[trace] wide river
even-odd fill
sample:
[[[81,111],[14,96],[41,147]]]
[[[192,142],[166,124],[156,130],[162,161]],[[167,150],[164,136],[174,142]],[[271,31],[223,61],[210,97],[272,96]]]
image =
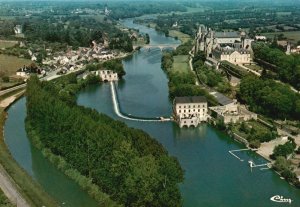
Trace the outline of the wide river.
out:
[[[180,186],[185,207],[209,206],[214,207],[237,207],[300,206],[300,191],[290,185],[271,170],[264,170],[259,167],[251,169],[247,161],[251,160],[258,164],[263,164],[267,161],[252,152],[246,151],[235,152],[243,161],[241,161],[229,153],[230,150],[241,149],[245,147],[228,136],[209,125],[204,124],[197,128],[181,129],[174,123],[168,122],[163,123],[157,122],[142,122],[123,120],[114,113],[109,84],[100,84],[87,87],[78,96],[78,104],[93,108],[115,119],[124,121],[127,125],[144,130],[164,145],[171,155],[177,157],[185,172],[185,180]],[[34,179],[42,185],[44,189],[60,203],[66,203],[62,206],[75,207],[92,207],[97,206],[95,201],[79,188],[75,183],[53,167],[31,144],[28,139],[24,127],[24,120],[26,116],[26,99],[22,98],[8,110],[9,115],[5,125],[5,140],[14,158]],[[122,111],[136,116],[150,117],[171,116],[172,103],[168,98],[168,80],[165,73],[160,68],[162,52],[158,49],[142,50],[123,61],[127,75],[117,85],[118,97]],[[178,44],[179,42],[144,26],[134,24],[131,19],[122,22],[125,26],[138,29],[142,32],[150,35],[151,44]],[[293,200],[291,205],[284,203],[275,203],[269,199],[276,194]]]

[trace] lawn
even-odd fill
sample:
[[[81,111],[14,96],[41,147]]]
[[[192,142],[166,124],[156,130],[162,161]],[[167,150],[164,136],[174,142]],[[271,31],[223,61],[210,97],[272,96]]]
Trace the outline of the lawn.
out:
[[[174,59],[173,66],[173,71],[175,72],[179,72],[188,73],[190,70],[189,65],[188,61],[189,63],[189,56],[187,55],[177,55],[179,56],[174,56],[173,59]]]
[[[264,69],[260,66],[258,65],[246,65],[244,66],[248,68],[256,71],[259,72]]]
[[[182,43],[186,43],[187,42],[191,39],[190,36],[179,31],[175,30],[170,30],[169,32],[169,36],[171,37],[178,38]]]
[[[10,41],[0,40],[0,48],[6,48],[11,47],[17,44],[17,41]]]
[[[293,40],[291,41],[295,43],[299,41],[300,41],[300,31],[289,31],[287,32],[280,32],[266,33],[262,33],[262,35],[264,35],[269,38],[273,38],[275,35],[284,34],[285,38],[286,36],[289,40]]]
[[[32,61],[27,59],[21,58],[15,57],[17,56],[12,56],[0,54],[0,71],[4,73],[8,76],[15,75],[16,71],[21,67],[25,65],[29,65],[33,62]]]

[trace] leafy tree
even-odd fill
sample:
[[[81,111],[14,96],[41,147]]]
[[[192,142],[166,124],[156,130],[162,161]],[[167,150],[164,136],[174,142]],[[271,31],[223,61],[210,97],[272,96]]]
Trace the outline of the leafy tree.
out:
[[[76,75],[71,74],[49,82],[40,82],[37,77],[31,77],[27,86],[27,107],[26,130],[37,147],[41,148],[45,154],[54,154],[48,157],[61,169],[71,166],[66,173],[77,180],[86,189],[94,195],[99,193],[93,185],[97,185],[102,192],[103,198],[98,198],[104,202],[107,198],[107,194],[112,199],[125,206],[151,206],[155,207],[166,206],[181,206],[182,202],[178,185],[183,179],[183,172],[176,158],[170,157],[162,145],[143,131],[127,127],[124,123],[112,119],[104,114],[100,114],[95,110],[76,105],[76,94],[82,87],[100,80],[93,76],[89,77],[85,80],[77,80]]]
[[[3,78],[2,76],[2,81],[7,83],[7,82],[11,81],[10,80],[8,76],[4,76]]]

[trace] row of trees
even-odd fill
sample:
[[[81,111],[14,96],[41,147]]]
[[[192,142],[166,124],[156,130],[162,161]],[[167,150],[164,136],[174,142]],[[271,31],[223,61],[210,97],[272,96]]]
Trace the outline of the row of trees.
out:
[[[255,148],[259,148],[261,143],[264,142],[268,142],[274,139],[278,136],[276,129],[277,128],[270,128],[260,124],[259,123],[250,121],[251,122],[243,122],[240,124],[238,124],[238,130],[243,133],[245,137],[249,142],[250,147]]]
[[[255,58],[260,59],[276,66],[277,67],[268,68],[273,70],[273,72],[277,73],[279,79],[285,82],[290,84],[298,90],[300,90],[300,55],[294,54],[296,55],[286,55],[283,51],[279,50],[281,49],[273,48],[264,43],[258,43],[253,45],[253,49],[255,57]],[[264,67],[269,67],[266,65],[264,65]]]
[[[112,2],[108,5],[109,7],[112,11],[110,15],[113,18],[118,20],[119,19],[129,18],[141,16],[147,14],[160,14],[173,12],[178,11],[183,12],[187,10],[186,7],[179,3],[175,2],[169,3],[171,2],[141,2],[133,1],[131,2],[121,2],[122,5],[120,5],[120,2]]]
[[[79,106],[73,103],[66,101],[57,94],[70,93],[71,90],[76,91],[76,86],[83,85],[73,76],[68,76],[63,79],[52,82],[41,82],[36,78],[31,78],[28,83],[27,90],[27,122],[30,127],[28,130],[33,130],[38,136],[44,148],[50,149],[52,153],[61,157],[71,166],[85,176],[92,180],[92,183],[97,185],[103,192],[109,195],[112,199],[125,206],[181,206],[182,202],[178,184],[183,181],[183,172],[177,160],[173,157],[169,156],[161,144],[144,132],[140,130],[130,128],[120,121],[116,121],[103,114],[99,114],[97,111]]]
[[[275,160],[275,162],[273,166],[273,168],[277,171],[289,182],[293,184],[297,187],[300,188],[300,183],[294,171],[294,168],[289,160],[287,159],[289,155],[291,155],[295,153],[296,145],[295,140],[289,137],[287,142],[285,144],[279,145],[274,148],[273,153],[270,157],[270,158]]]
[[[205,96],[210,104],[213,105],[217,104],[217,102],[214,97],[209,94],[206,90],[201,88],[200,86],[196,86],[195,84],[196,80],[196,76],[191,72],[177,72],[173,71],[173,56],[176,55],[184,55],[188,54],[189,45],[180,45],[176,50],[176,51],[164,53],[162,57],[162,69],[167,73],[169,80],[169,97],[172,99],[176,97],[187,96]]]
[[[238,31],[242,28],[249,28],[249,33],[250,37],[254,38],[255,34],[260,32],[264,32],[261,28],[266,28],[272,25],[282,25],[284,31],[288,29],[284,26],[291,25],[294,30],[297,30],[297,22],[299,22],[300,16],[298,11],[299,9],[299,5],[288,6],[280,6],[276,5],[276,8],[269,8],[270,4],[263,8],[261,5],[251,5],[252,8],[245,6],[248,3],[244,2],[239,5],[235,5],[235,9],[232,8],[233,4],[225,5],[225,2],[220,8],[217,4],[211,5],[209,1],[202,4],[205,5],[211,8],[201,11],[200,7],[198,12],[189,12],[178,14],[174,13],[168,16],[164,15],[159,16],[156,20],[152,20],[156,25],[156,29],[157,29],[166,33],[171,29],[175,29],[171,26],[177,21],[179,25],[178,30],[189,35],[194,36],[198,29],[199,24],[203,24],[215,30],[233,30]],[[280,11],[292,13],[288,15],[280,15]],[[229,10],[224,9],[228,6]],[[264,22],[260,20],[264,18]],[[194,8],[199,6],[195,5]]]
[[[54,43],[55,42],[63,43],[75,47],[86,47],[90,46],[92,41],[95,40],[99,43],[104,42],[104,40],[108,40],[110,43],[109,47],[112,49],[118,49],[123,50],[127,52],[131,52],[133,50],[132,45],[132,41],[129,37],[127,33],[123,32],[110,22],[104,21],[98,21],[93,18],[76,16],[73,19],[72,17],[66,18],[55,18],[41,17],[34,19],[21,20],[23,27],[23,31],[28,41],[33,42],[42,41]]]
[[[300,120],[300,95],[294,92],[287,86],[283,84],[267,79],[262,79],[252,76],[247,76],[241,80],[240,86],[240,90],[238,96],[241,101],[245,102],[249,105],[251,110],[268,116],[277,119],[291,119]]]
[[[228,81],[227,80],[225,75],[213,69],[207,67],[204,63],[204,62],[206,58],[204,52],[200,51],[199,51],[194,56],[192,64],[193,64],[193,68],[196,72],[201,82],[209,86],[210,87],[214,88],[218,91],[229,95],[232,92],[231,87]]]

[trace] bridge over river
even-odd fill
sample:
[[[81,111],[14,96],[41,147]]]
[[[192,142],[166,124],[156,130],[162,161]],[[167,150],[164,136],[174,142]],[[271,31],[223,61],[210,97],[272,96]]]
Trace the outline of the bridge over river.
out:
[[[141,46],[142,48],[150,50],[150,49],[159,48],[161,51],[165,49],[171,49],[176,50],[176,48],[180,45],[176,44],[149,44],[151,45],[147,45]],[[134,49],[138,48],[140,46],[133,46]]]

